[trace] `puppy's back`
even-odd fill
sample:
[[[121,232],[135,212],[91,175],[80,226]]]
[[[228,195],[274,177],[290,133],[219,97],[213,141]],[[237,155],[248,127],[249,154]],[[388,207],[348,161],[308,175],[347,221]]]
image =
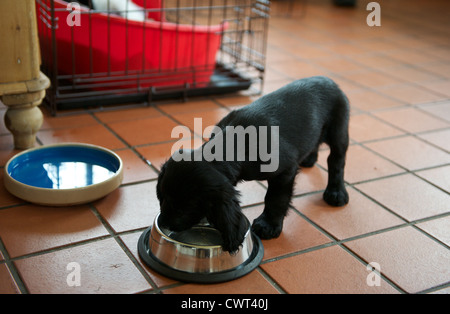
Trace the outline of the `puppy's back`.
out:
[[[316,76],[297,80],[275,91],[260,98],[248,106],[241,108],[242,114],[253,117],[253,122],[258,119],[262,120],[261,125],[279,125],[321,123],[325,123],[327,119],[335,110],[343,112],[348,112],[348,102],[347,98],[336,83],[329,78],[322,76]]]

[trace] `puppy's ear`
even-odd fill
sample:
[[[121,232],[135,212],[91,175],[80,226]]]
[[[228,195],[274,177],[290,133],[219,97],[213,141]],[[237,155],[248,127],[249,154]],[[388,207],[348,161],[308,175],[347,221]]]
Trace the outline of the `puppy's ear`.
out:
[[[160,202],[162,197],[161,188],[161,183],[163,178],[165,174],[165,171],[167,166],[167,162],[166,162],[162,165],[161,170],[158,176],[158,180],[156,188],[157,197]]]
[[[218,189],[211,194],[209,194],[213,197],[210,201],[211,206],[207,214],[208,221],[217,229],[221,232],[223,242],[222,246],[223,250],[230,252],[232,254],[237,252],[243,241],[248,228],[247,222],[241,211],[238,198],[239,194],[229,182],[227,182]]]

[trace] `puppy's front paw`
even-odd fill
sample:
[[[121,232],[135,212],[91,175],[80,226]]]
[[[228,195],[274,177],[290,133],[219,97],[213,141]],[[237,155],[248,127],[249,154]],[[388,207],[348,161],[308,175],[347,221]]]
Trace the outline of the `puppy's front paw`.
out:
[[[230,255],[235,255],[239,251],[241,244],[242,243],[234,242],[224,241],[224,244],[223,242],[222,246],[223,251],[226,251],[230,253]]]
[[[252,230],[256,235],[262,239],[268,239],[277,238],[280,234],[281,233],[283,224],[282,223],[273,223],[266,221],[264,214],[262,214],[262,215],[255,219],[252,225]]]
[[[327,204],[338,207],[346,205],[349,201],[349,197],[347,192],[345,188],[337,189],[327,188],[323,194],[323,198]]]

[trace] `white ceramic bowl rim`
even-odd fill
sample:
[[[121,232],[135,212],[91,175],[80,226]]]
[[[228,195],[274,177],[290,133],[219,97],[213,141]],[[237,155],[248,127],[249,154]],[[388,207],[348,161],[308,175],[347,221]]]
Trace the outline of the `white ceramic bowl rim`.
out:
[[[39,187],[27,184],[22,182],[11,176],[9,170],[10,164],[14,162],[14,160],[26,154],[32,153],[38,150],[55,148],[62,147],[75,147],[86,148],[90,149],[97,150],[110,155],[116,159],[119,165],[115,172],[118,173],[123,170],[123,163],[120,157],[114,152],[110,150],[100,146],[90,144],[80,143],[63,143],[59,144],[44,145],[39,147],[32,148],[19,153],[15,155],[9,159],[5,166],[5,171],[7,175],[10,179],[14,181],[18,184],[26,186],[33,189],[40,190],[48,190],[53,191],[58,189]],[[61,189],[60,190],[68,191],[75,190],[86,189],[98,184],[102,184],[114,180],[114,176],[113,176],[99,183],[84,186],[75,188]]]
[[[44,205],[57,206],[74,205],[86,203],[102,197],[119,187],[123,178],[123,161],[115,152],[100,146],[82,143],[61,143],[41,146],[23,151],[10,158],[6,164],[4,170],[4,181],[5,187],[11,194],[30,202]],[[101,181],[74,188],[50,188],[31,185],[16,179],[11,174],[10,166],[16,161],[21,158],[26,158],[26,155],[35,153],[40,150],[44,151],[48,149],[57,148],[66,148],[77,148],[99,152],[108,156],[115,165],[112,169],[108,169],[114,174]]]

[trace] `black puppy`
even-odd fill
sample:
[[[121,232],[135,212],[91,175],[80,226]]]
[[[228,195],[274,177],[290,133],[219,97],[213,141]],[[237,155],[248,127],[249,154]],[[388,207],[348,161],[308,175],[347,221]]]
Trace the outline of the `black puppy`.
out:
[[[190,152],[182,151],[175,154],[162,166],[157,185],[157,194],[161,208],[159,223],[173,231],[181,231],[190,228],[204,217],[221,232],[223,240],[223,249],[230,252],[236,252],[243,241],[247,227],[241,210],[235,185],[241,180],[268,180],[268,188],[265,198],[265,207],[263,213],[253,222],[252,229],[262,240],[278,237],[282,231],[283,221],[289,207],[296,175],[300,167],[312,167],[317,160],[319,145],[324,142],[330,146],[330,154],[328,158],[328,184],[323,196],[324,200],[332,206],[341,206],[347,204],[349,199],[344,184],[344,168],[349,139],[348,135],[349,105],[347,97],[331,79],[319,76],[299,80],[261,98],[247,106],[232,112],[218,123],[219,132],[214,133],[212,138],[200,148]],[[239,126],[257,132],[257,141],[250,139],[251,132],[230,135],[230,126]],[[235,139],[236,135],[242,134],[246,138],[245,145],[226,144]],[[271,152],[274,160],[262,158],[264,152]],[[207,152],[217,158],[197,158]],[[266,150],[260,144],[268,144]],[[262,171],[262,166],[267,166],[266,171]],[[271,131],[262,129],[270,127]],[[256,157],[252,153],[256,149]]]

